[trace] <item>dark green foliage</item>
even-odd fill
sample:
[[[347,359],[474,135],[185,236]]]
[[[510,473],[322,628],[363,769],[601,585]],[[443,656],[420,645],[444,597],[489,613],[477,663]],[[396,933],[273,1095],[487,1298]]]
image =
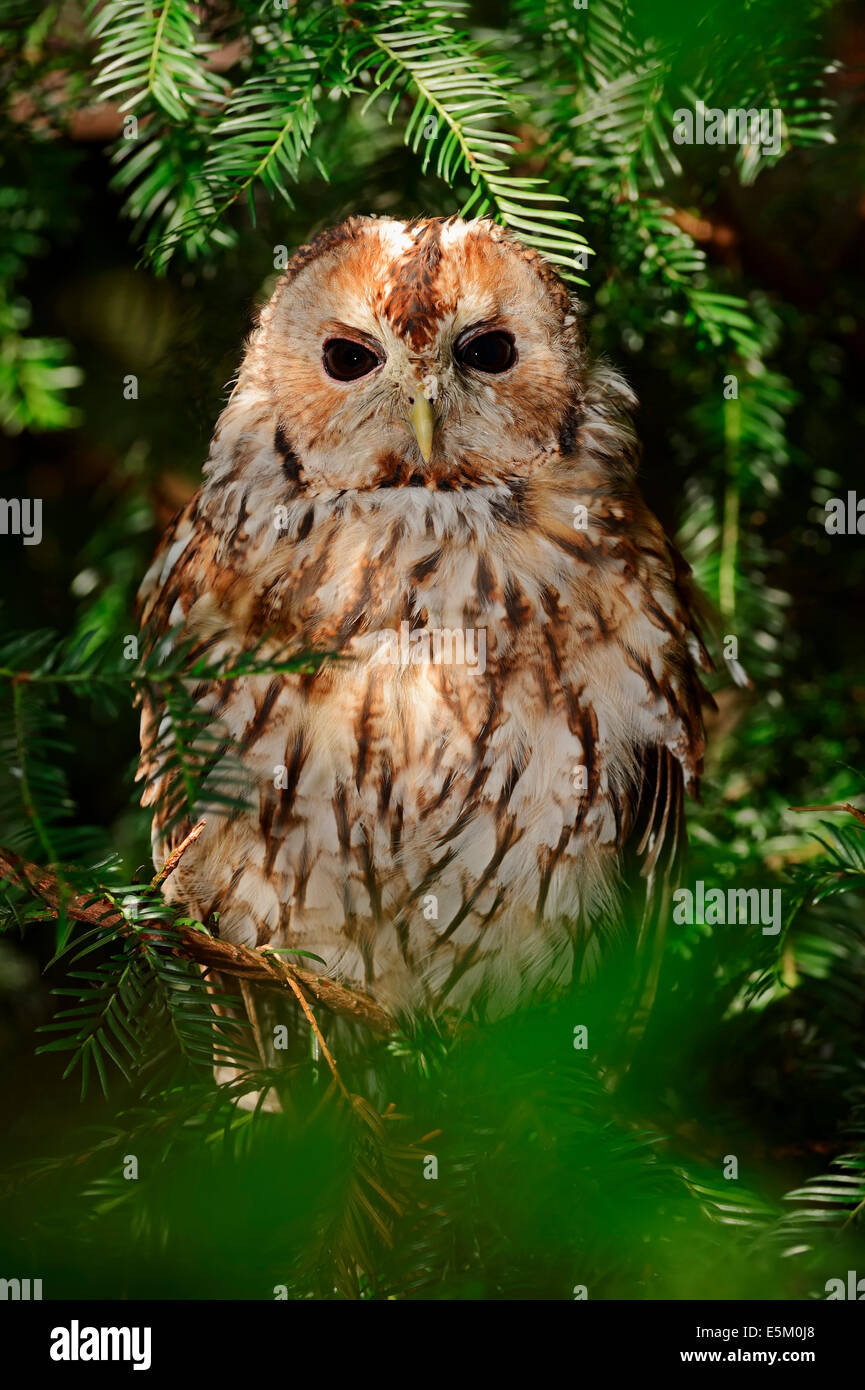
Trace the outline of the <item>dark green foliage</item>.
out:
[[[672,5],[665,0],[514,0],[505,14],[490,4],[131,0],[62,5],[2,0],[4,187],[0,195],[0,388],[5,496],[45,496],[45,541],[31,550],[3,535],[4,634],[0,656],[0,845],[59,873],[57,916],[21,885],[0,887],[0,1037],[6,1069],[3,1269],[44,1278],[47,1296],[288,1297],[572,1298],[581,1284],[592,1298],[821,1298],[827,1279],[864,1266],[865,827],[847,810],[795,812],[790,807],[862,802],[864,668],[855,607],[865,583],[862,537],[826,535],[824,503],[861,483],[863,332],[850,307],[862,301],[863,92],[842,62],[857,41],[849,7],[827,2]],[[691,808],[689,883],[782,891],[783,931],[705,923],[672,926],[655,1008],[626,1074],[608,1085],[623,981],[614,973],[508,1020],[433,1025],[386,1043],[362,1042],[317,1011],[351,1100],[342,1095],[289,1001],[295,1046],[280,1072],[253,1074],[253,1043],[226,994],[178,952],[183,920],[166,911],[150,881],[148,825],[132,784],[139,704],[158,688],[174,715],[178,823],[201,798],[215,816],[243,802],[243,777],[216,796],[206,778],[221,736],[190,700],[191,682],[277,668],[250,655],[228,670],[190,664],[190,652],[127,654],[136,587],[170,512],[191,493],[254,300],[267,296],[283,251],[351,212],[449,214],[497,216],[581,288],[592,346],[620,366],[638,390],[646,494],[697,572],[720,669],[702,806]],[[780,149],[676,145],[675,111],[704,106],[783,109]],[[272,1081],[284,1099],[283,1115],[243,1111],[231,1101]],[[115,104],[100,142],[88,146],[75,120],[103,100]],[[121,917],[73,921],[68,904],[107,896]],[[232,1055],[241,1074],[217,1089],[210,1067]],[[123,399],[127,375],[138,376],[139,399]]]

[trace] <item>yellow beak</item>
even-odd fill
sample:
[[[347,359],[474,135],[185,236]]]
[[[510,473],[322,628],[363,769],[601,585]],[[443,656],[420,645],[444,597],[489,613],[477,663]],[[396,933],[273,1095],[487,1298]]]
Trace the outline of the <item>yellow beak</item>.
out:
[[[434,419],[431,405],[427,398],[422,393],[418,392],[408,416],[408,423],[418,443],[424,463],[429,461],[432,447],[434,424]]]

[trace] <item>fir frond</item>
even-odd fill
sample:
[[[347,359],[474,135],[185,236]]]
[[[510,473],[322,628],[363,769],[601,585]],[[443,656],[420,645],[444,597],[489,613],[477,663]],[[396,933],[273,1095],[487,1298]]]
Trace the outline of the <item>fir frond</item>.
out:
[[[206,46],[200,42],[195,8],[189,0],[107,0],[103,3],[91,3],[89,13],[92,36],[100,41],[96,61],[98,72],[95,82],[104,101],[117,101],[122,111],[133,111],[142,106],[156,105],[172,120],[183,123],[203,102],[212,102],[223,94],[226,85],[205,67]]]
[[[355,74],[369,73],[371,88],[367,103],[388,99],[387,120],[394,120],[404,95],[412,100],[412,108],[404,129],[404,140],[421,159],[424,172],[431,167],[447,185],[469,185],[461,210],[461,216],[492,216],[561,269],[566,278],[575,279],[585,241],[572,224],[582,219],[567,208],[567,199],[549,189],[544,180],[508,173],[518,138],[501,128],[512,111],[511,89],[516,79],[505,72],[501,63],[486,62],[477,43],[441,22],[441,7],[418,0],[411,4],[358,4],[351,7],[360,23],[353,37]]]

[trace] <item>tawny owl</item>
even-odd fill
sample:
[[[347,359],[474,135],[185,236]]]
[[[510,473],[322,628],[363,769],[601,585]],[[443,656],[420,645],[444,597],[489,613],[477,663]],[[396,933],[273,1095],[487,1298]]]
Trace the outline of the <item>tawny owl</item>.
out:
[[[704,746],[698,667],[710,666],[691,611],[686,567],[637,492],[630,394],[620,377],[587,361],[577,306],[550,265],[488,220],[352,218],[297,252],[259,319],[231,397],[216,427],[201,489],[166,536],[142,589],[143,619],[151,635],[220,664],[255,648],[259,660],[314,651],[328,656],[308,671],[200,682],[193,691],[218,744],[206,785],[245,798],[245,809],[214,816],[167,884],[170,895],[232,942],[294,948],[321,957],[329,974],[369,993],[393,1011],[484,1006],[499,1014],[539,987],[553,990],[590,968],[618,932],[657,960],[657,926],[683,837],[683,791],[696,786]],[[159,864],[192,822],[165,827],[178,793],[164,753],[176,737],[171,708],[154,701],[143,710],[144,803],[154,805],[154,855]]]

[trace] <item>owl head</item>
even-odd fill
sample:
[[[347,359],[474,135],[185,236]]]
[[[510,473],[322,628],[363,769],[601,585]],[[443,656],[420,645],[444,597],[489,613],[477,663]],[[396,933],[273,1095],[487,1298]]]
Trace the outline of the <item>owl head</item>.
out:
[[[276,425],[278,446],[310,492],[402,486],[455,489],[499,481],[503,476],[527,476],[550,456],[571,451],[585,410],[587,381],[576,306],[560,278],[544,260],[490,221],[434,218],[406,222],[388,218],[353,217],[296,252],[251,337],[237,390],[251,393]]]

